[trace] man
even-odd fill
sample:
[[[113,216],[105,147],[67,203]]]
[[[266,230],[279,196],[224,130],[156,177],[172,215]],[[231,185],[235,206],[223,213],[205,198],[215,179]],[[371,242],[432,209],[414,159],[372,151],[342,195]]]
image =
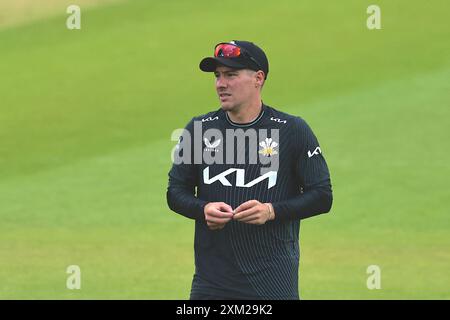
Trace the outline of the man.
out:
[[[174,163],[169,173],[167,199],[170,209],[195,221],[195,268],[190,299],[298,299],[299,235],[300,220],[330,211],[332,202],[332,192],[328,168],[317,140],[310,128],[301,118],[281,112],[262,103],[261,92],[269,71],[268,59],[262,49],[249,41],[233,41],[219,44],[215,47],[214,57],[203,58],[199,68],[206,72],[214,72],[216,89],[221,105],[220,109],[192,119],[183,131],[174,153]]]

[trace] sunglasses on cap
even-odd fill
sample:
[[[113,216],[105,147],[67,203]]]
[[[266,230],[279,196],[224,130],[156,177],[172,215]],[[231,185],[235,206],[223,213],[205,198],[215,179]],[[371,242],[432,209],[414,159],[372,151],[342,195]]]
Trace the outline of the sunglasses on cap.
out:
[[[244,49],[234,44],[228,43],[220,43],[216,45],[214,53],[214,57],[234,58],[243,57],[251,60],[256,66],[259,70],[262,70],[262,68],[258,62]]]

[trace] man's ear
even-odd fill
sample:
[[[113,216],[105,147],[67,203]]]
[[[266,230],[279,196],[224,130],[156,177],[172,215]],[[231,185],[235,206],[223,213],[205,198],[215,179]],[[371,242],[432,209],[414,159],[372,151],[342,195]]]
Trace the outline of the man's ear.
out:
[[[255,75],[256,77],[256,83],[258,87],[262,87],[265,81],[265,75],[263,71],[262,70],[258,70],[260,71],[257,71]]]

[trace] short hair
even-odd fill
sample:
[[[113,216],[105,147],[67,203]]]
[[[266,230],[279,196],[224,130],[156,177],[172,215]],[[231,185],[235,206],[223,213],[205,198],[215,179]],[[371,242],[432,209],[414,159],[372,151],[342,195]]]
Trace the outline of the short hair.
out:
[[[245,70],[249,73],[253,74],[257,72],[257,71],[250,69],[243,69]],[[264,79],[263,78],[263,82],[260,88],[261,91],[264,85],[266,80]],[[265,71],[259,70],[263,72]]]

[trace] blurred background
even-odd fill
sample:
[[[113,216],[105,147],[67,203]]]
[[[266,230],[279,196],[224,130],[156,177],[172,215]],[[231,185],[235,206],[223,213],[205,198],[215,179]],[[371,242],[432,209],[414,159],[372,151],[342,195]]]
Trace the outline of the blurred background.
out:
[[[449,217],[450,129],[450,3],[446,0],[421,1],[417,0],[271,1],[229,1],[53,0],[0,0],[0,299],[188,299],[193,270],[193,222],[170,211],[166,204],[167,173],[170,168],[171,132],[182,127],[193,117],[219,108],[212,75],[197,69],[202,57],[212,54],[215,43],[233,40],[251,40],[266,50],[270,64],[270,73],[262,95],[266,104],[304,118],[317,135],[331,172],[335,200],[331,213],[303,221],[301,228],[300,293],[303,299],[450,299],[450,221]],[[72,3],[81,7],[81,30],[68,30],[66,8]],[[375,4],[381,8],[381,30],[369,30],[366,25],[368,5]],[[66,286],[68,265],[81,267],[81,290],[69,290]],[[368,265],[381,267],[381,290],[370,290],[366,287]]]

